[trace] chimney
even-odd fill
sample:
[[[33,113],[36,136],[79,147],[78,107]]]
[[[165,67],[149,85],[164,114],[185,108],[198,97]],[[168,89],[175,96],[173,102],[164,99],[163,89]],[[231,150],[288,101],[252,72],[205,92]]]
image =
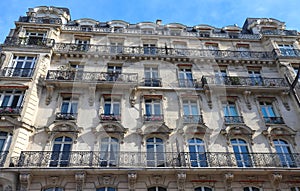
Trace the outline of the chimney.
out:
[[[161,25],[162,24],[162,20],[158,19],[157,18],[156,23],[157,25]]]

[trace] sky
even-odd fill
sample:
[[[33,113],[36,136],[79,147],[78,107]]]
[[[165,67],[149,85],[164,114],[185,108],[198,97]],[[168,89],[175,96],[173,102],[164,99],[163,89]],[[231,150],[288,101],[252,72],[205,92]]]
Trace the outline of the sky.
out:
[[[114,20],[123,20],[132,23],[137,23],[147,21],[155,22],[157,19],[161,19],[163,24],[174,23],[180,23],[189,26],[193,26],[201,24],[207,24],[219,28],[230,25],[236,24],[241,27],[247,17],[258,18],[274,18],[286,23],[287,29],[300,31],[300,0],[0,0],[0,7],[2,7],[0,14],[0,45],[8,34],[10,29],[14,27],[14,22],[18,20],[19,16],[25,16],[29,8],[39,6],[56,6],[69,8],[71,13],[71,19],[74,20],[82,18],[91,18],[102,22]]]

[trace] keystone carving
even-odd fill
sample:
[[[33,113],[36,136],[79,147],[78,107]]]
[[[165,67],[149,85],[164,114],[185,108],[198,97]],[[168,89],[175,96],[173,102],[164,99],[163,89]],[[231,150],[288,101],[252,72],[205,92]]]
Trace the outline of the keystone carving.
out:
[[[20,191],[27,191],[30,189],[28,189],[29,187],[31,178],[31,174],[29,173],[22,173],[19,175],[20,185]]]
[[[231,173],[228,173],[224,174],[225,181],[226,191],[232,191],[232,186],[231,185],[234,178],[234,175]]]
[[[186,175],[187,174],[183,172],[179,172],[178,174],[177,172],[177,179],[178,191],[184,191],[185,189]]]
[[[276,173],[275,173],[271,175],[271,178],[273,186],[274,187],[276,191],[280,191],[280,184],[282,180],[282,174]]]
[[[137,178],[137,173],[133,172],[132,173],[128,173],[128,182],[129,186],[128,184],[129,190],[130,191],[134,191],[135,189],[136,182]]]
[[[83,191],[83,185],[85,181],[86,175],[84,172],[80,172],[75,174],[76,186],[76,191]]]

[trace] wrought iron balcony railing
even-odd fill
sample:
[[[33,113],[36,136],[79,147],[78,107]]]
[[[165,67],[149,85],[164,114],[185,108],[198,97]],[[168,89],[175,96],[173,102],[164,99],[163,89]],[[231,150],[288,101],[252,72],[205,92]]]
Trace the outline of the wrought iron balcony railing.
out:
[[[287,87],[288,85],[285,79],[283,78],[274,78],[254,77],[247,77],[229,76],[225,77],[217,76],[203,76],[201,80],[202,82],[202,86],[208,84],[208,85],[212,84],[217,85],[236,86],[252,86],[271,87]]]
[[[7,156],[9,152],[10,151],[0,151],[0,167],[3,167],[6,160]]]
[[[283,118],[281,117],[264,117],[264,119],[265,123],[270,124],[284,124]]]
[[[37,47],[53,47],[55,42],[54,39],[45,38],[27,37],[6,37],[4,44],[4,45],[17,46],[32,47],[36,46]]]
[[[32,77],[32,76],[34,72],[35,68],[19,68],[9,67],[5,67],[1,72],[1,76],[8,77]]]
[[[198,88],[200,87],[196,79],[178,79],[179,85],[179,87],[194,88]]]
[[[171,57],[169,56],[184,57],[201,57],[220,58],[225,59],[223,58],[236,59],[274,59],[275,57],[274,52],[268,52],[246,51],[242,51],[220,50],[198,49],[171,48],[161,47],[151,47],[154,51],[145,51],[145,47],[127,46],[123,46],[118,49],[122,52],[110,51],[115,48],[115,46],[107,45],[92,45],[94,44],[83,45],[86,47],[82,50],[82,45],[71,43],[55,43],[54,50],[56,52],[62,53],[79,52],[85,52],[99,54],[118,54],[136,56],[164,56]]]
[[[300,153],[245,153],[213,152],[184,152],[180,153],[162,152],[119,152],[115,151],[111,152],[85,151],[73,151],[69,152],[51,151],[22,151],[19,157],[11,158],[11,167],[24,168],[38,168],[43,167],[48,168],[68,167],[83,168],[87,167],[102,168],[150,168],[169,167],[174,168],[178,167],[191,168],[235,168],[239,167],[246,168],[300,168]]]
[[[183,123],[186,124],[199,124],[203,123],[203,119],[202,115],[183,115]]]
[[[100,72],[87,72],[81,71],[61,70],[49,70],[47,76],[47,80],[71,81],[77,81],[96,82],[100,83],[109,82],[132,83],[137,83],[138,75],[137,73],[120,73]]]
[[[19,18],[19,22],[26,22],[33,23],[48,24],[62,24],[62,20],[60,18],[56,18],[40,17],[32,17],[26,16],[22,16]]]
[[[101,114],[100,117],[101,121],[121,121],[121,115],[119,114]]]
[[[164,121],[164,116],[163,115],[149,114],[145,114],[144,117],[144,121],[147,122],[159,122]]]
[[[22,110],[22,107],[17,107],[5,106],[1,106],[0,109],[0,116],[7,115],[20,115]]]
[[[224,120],[226,124],[233,124],[244,123],[243,117],[241,116],[224,116]]]
[[[298,49],[274,49],[274,51],[277,57],[300,57],[300,50]]]
[[[161,78],[143,78],[143,85],[149,87],[161,87],[162,85],[161,80],[162,82]]]
[[[73,120],[77,119],[77,113],[65,113],[59,112],[57,113],[56,114],[56,120]]]
[[[277,30],[279,29],[274,30],[270,29],[271,30],[264,30],[260,32],[264,35],[278,35],[293,36],[297,36],[298,34],[297,35],[297,30]]]

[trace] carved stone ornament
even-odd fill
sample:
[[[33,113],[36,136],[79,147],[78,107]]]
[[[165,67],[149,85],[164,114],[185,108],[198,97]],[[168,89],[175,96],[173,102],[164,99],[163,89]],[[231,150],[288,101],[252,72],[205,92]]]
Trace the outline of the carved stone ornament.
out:
[[[243,93],[246,105],[249,110],[253,109],[252,108],[251,106],[250,99],[251,91],[244,91]]]
[[[79,172],[75,174],[76,186],[76,191],[83,191],[83,185],[85,181],[86,175],[84,172]]]
[[[31,174],[29,173],[22,173],[19,175],[20,185],[20,191],[27,191],[29,187],[31,178]]]
[[[47,85],[46,88],[46,100],[45,101],[46,105],[49,105],[51,103],[53,95],[54,87],[53,85]]]
[[[88,103],[89,101],[89,106],[93,106],[95,99],[95,93],[96,87],[89,87],[89,96]]]
[[[233,173],[225,173],[224,175],[225,181],[226,191],[232,191],[232,186],[231,185],[234,178],[234,177]]]
[[[212,109],[212,90],[207,89],[206,91],[205,89],[205,94],[207,99],[207,103],[210,109]]]
[[[178,191],[184,191],[185,189],[186,175],[186,173],[184,172],[180,172],[178,173],[177,174],[177,179]]]
[[[134,191],[135,189],[136,182],[137,178],[137,173],[133,172],[129,172],[131,173],[128,173],[128,187],[129,191]]]
[[[275,189],[277,190],[275,191],[280,190],[280,184],[282,180],[282,174],[277,173],[273,173],[271,176],[271,178],[274,189]]]

